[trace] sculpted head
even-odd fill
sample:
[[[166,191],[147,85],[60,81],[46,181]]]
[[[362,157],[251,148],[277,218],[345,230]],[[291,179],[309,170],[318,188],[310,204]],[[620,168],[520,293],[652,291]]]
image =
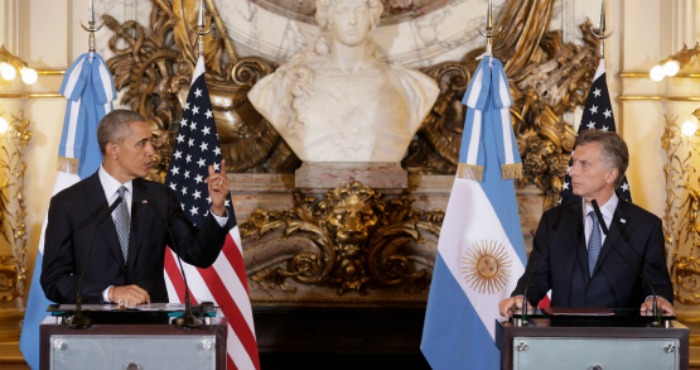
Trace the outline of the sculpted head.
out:
[[[380,0],[317,0],[316,7],[316,19],[322,30],[332,32],[333,38],[346,45],[354,46],[359,44],[365,40],[370,31],[376,27],[379,23],[381,14],[383,11],[383,6]]]

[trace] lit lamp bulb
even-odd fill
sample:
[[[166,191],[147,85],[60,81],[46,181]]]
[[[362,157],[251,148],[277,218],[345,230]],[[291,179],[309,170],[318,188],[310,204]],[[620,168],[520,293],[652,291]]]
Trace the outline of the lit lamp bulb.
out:
[[[4,79],[8,81],[9,81],[13,80],[16,76],[16,71],[14,67],[8,63],[7,62],[4,62],[0,63],[0,76]]]
[[[9,127],[9,125],[7,121],[4,118],[0,117],[0,135],[4,134],[8,131]]]
[[[656,82],[659,82],[663,80],[666,74],[665,73],[664,69],[661,65],[657,65],[651,69],[649,75],[652,80]]]
[[[667,61],[663,66],[664,74],[667,76],[672,77],[676,75],[679,72],[680,68],[680,63],[677,61],[672,59],[672,60]]]
[[[26,67],[22,67],[21,71],[20,69],[20,74],[23,82],[30,85],[35,83],[37,81],[38,75],[36,71],[32,68]]]
[[[695,115],[691,115],[688,119],[684,121],[681,127],[681,131],[684,136],[694,136],[698,128],[698,119]]]

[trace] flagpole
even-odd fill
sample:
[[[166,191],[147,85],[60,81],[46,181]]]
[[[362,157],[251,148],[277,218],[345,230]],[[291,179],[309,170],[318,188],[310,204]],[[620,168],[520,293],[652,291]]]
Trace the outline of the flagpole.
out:
[[[197,26],[198,26],[197,32],[198,36],[198,55],[202,57],[204,56],[204,44],[203,37],[211,32],[213,26],[206,30],[205,31],[204,10],[205,12],[204,0],[200,0],[200,5],[198,18],[198,22]]]
[[[488,3],[487,18],[487,22],[485,31],[478,30],[482,36],[486,38],[486,50],[485,54],[489,56],[493,56],[493,38],[500,31],[494,31],[493,10],[492,0],[489,0]]]
[[[601,0],[601,9],[599,25],[599,29],[591,29],[591,34],[599,40],[598,44],[599,48],[599,58],[604,59],[604,40],[608,38],[612,35],[612,32],[606,34],[606,25],[605,4],[605,0]]]
[[[85,31],[89,33],[89,41],[88,39],[89,47],[89,52],[93,53],[96,51],[95,42],[95,33],[103,27],[103,23],[98,26],[95,26],[94,7],[94,0],[89,0],[88,5],[88,28],[81,22],[81,26]]]

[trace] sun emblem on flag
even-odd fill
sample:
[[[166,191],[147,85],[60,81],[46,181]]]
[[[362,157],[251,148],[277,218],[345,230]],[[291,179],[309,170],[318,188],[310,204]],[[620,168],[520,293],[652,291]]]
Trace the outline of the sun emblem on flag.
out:
[[[475,244],[465,252],[463,258],[462,271],[465,281],[474,289],[483,294],[493,294],[504,289],[510,275],[511,263],[508,258],[508,254],[506,248],[503,244],[493,241],[484,240]]]

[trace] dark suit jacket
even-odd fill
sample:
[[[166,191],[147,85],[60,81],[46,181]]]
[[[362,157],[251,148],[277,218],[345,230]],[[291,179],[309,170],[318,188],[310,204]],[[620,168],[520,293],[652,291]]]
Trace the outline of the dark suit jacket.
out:
[[[179,249],[181,258],[191,264],[201,267],[208,267],[215,261],[222,247],[228,231],[228,227],[221,228],[210,214],[199,230],[191,224],[181,209],[172,191],[160,183],[139,179],[133,181],[131,232],[128,259],[126,264],[122,255],[115,226],[111,216],[107,212],[108,204],[97,173],[56,194],[51,200],[48,215],[41,283],[47,298],[58,303],[75,303],[79,277],[84,266],[83,299],[85,303],[103,303],[102,292],[110,285],[117,286],[135,284],[149,292],[152,302],[168,302],[168,297],[163,273],[165,245]],[[166,220],[175,240],[171,240],[164,222]],[[88,257],[88,249],[92,243],[92,250]]]
[[[556,207],[543,215],[537,230],[532,251],[525,271],[512,295],[523,295],[527,284],[527,300],[533,304],[542,299],[548,290],[552,290],[551,305],[557,307],[599,307],[622,308],[639,307],[652,292],[644,278],[652,285],[656,294],[673,303],[673,290],[665,260],[664,240],[661,219],[633,204],[620,199],[592,276],[589,278],[588,256],[585,241],[582,202],[578,201]]]

